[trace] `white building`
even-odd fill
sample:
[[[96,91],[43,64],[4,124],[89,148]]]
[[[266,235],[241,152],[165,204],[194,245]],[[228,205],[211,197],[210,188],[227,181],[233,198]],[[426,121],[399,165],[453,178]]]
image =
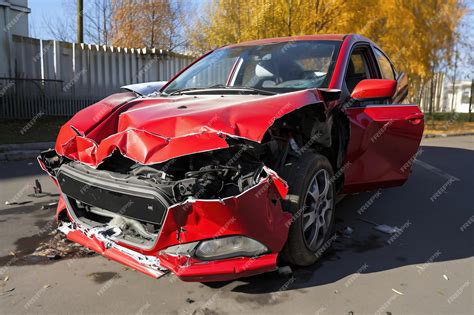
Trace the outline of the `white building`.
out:
[[[470,98],[472,81],[455,81],[454,88],[454,101],[453,98],[453,86],[452,82],[448,80],[445,87],[444,91],[445,91],[443,99],[443,112],[449,112],[468,113],[469,111]]]

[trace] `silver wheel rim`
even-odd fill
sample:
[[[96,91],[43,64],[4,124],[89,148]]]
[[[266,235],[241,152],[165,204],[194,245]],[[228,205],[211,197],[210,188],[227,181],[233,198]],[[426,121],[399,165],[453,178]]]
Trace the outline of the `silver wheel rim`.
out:
[[[332,220],[333,211],[333,191],[331,188],[331,183],[328,172],[324,169],[320,169],[311,180],[306,193],[304,203],[305,209],[303,213],[303,237],[307,246],[310,250],[315,251],[322,245],[327,234]]]

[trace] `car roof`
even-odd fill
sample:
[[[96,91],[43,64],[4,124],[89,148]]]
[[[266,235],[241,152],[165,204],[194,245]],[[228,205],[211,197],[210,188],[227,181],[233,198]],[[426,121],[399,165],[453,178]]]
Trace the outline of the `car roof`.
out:
[[[292,41],[315,40],[328,40],[341,41],[345,39],[346,34],[320,34],[316,35],[308,35],[294,36],[284,37],[268,38],[262,39],[243,42],[226,46],[227,47],[250,46],[256,45],[260,45],[272,43],[285,42]]]
[[[346,37],[350,36],[357,40],[361,40],[371,42],[370,40],[360,35],[356,34],[319,34],[315,35],[307,35],[295,36],[283,37],[269,38],[249,41],[223,46],[227,48],[232,47],[249,46],[269,44],[270,43],[286,42],[295,41],[305,41],[312,40],[319,41],[317,40],[332,41],[343,41]]]

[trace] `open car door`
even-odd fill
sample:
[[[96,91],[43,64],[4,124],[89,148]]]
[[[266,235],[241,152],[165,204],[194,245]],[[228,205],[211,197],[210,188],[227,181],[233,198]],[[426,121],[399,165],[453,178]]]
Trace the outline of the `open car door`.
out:
[[[348,146],[344,171],[345,177],[344,191],[349,193],[401,185],[407,180],[422,137],[424,126],[424,116],[417,105],[395,104],[385,104],[394,96],[397,86],[397,80],[368,79],[359,82],[352,93],[353,105],[345,109],[346,114],[350,122],[350,140]],[[385,100],[377,104],[377,100]]]

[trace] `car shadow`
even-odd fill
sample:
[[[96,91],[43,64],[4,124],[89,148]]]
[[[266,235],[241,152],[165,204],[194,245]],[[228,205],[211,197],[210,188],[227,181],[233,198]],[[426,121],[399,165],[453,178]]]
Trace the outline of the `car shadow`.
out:
[[[420,273],[429,266],[426,262],[451,261],[473,256],[473,237],[474,225],[466,227],[473,215],[471,198],[474,181],[472,174],[472,163],[474,159],[474,151],[454,148],[424,146],[418,158],[422,163],[416,162],[409,180],[403,186],[379,191],[378,196],[376,191],[347,196],[337,206],[335,229],[341,231],[346,227],[353,229],[353,233],[346,236],[340,233],[318,262],[312,266],[293,268],[293,274],[286,276],[274,272],[228,282],[206,283],[208,287],[219,288],[232,284],[232,291],[251,294],[266,293],[307,288],[335,282],[346,278],[344,283],[350,285],[356,274],[381,272],[415,264]],[[391,235],[377,231],[372,224],[368,222],[400,227],[402,232]]]

